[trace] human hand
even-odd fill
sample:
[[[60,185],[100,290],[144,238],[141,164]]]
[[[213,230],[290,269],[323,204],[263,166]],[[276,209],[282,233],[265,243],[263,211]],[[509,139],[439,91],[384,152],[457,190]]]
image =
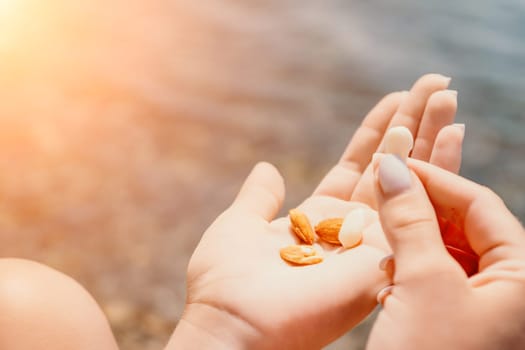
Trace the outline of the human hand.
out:
[[[376,305],[375,294],[388,283],[387,276],[377,268],[378,262],[386,253],[365,236],[362,245],[342,254],[338,249],[326,249],[323,253],[325,261],[321,264],[298,268],[286,264],[278,256],[279,249],[294,242],[287,218],[274,219],[284,199],[284,187],[282,179],[276,170],[268,164],[260,164],[252,172],[232,206],[217,219],[204,235],[191,260],[188,271],[188,297],[186,310],[169,345],[181,347],[184,338],[189,337],[193,348],[199,348],[199,344],[221,348],[291,348],[314,349],[319,348],[340,336],[367,315]],[[369,114],[353,138],[339,163],[325,178],[311,197],[298,207],[310,217],[343,216],[360,204],[348,201],[357,185],[372,174],[362,176],[389,125],[404,125],[411,128],[416,136],[414,154],[450,169],[460,167],[462,134],[457,128],[446,127],[438,134],[439,129],[453,120],[456,108],[455,95],[442,90],[448,86],[449,79],[436,75],[429,75],[420,79],[409,93],[394,93],[382,100]],[[431,127],[433,119],[438,127]]]
[[[457,107],[457,92],[443,89],[447,89],[451,79],[435,74],[428,74],[421,77],[413,86],[410,91],[399,92],[388,95],[374,107],[365,118],[351,140],[339,161],[327,174],[316,189],[313,195],[322,195],[365,203],[374,208],[376,207],[373,186],[373,177],[371,165],[372,155],[381,149],[381,143],[388,128],[395,126],[405,126],[410,130],[415,140],[411,158],[425,161],[455,173],[459,172],[461,161],[461,151],[464,133],[464,126],[452,124],[455,118]]]
[[[382,291],[379,296],[384,302],[369,339],[367,350],[454,349],[469,350],[522,349],[525,342],[525,245],[525,230],[495,193],[482,186],[422,162],[410,161],[410,166],[418,176],[410,172],[402,162],[391,156],[386,156],[381,159],[377,170],[378,178],[376,185],[380,217],[385,233],[392,248],[395,262],[386,265],[393,276],[393,287]],[[463,230],[472,248],[479,256],[479,272],[469,278],[454,259],[448,254],[442,241],[436,217],[441,217],[454,223]]]
[[[307,202],[320,196],[326,196],[365,204],[372,208],[377,209],[374,191],[374,178],[371,163],[373,154],[382,150],[382,143],[387,130],[395,126],[406,126],[415,138],[411,158],[428,162],[451,172],[458,173],[462,161],[461,153],[464,134],[464,125],[452,124],[455,118],[457,107],[457,91],[446,90],[451,79],[437,74],[426,74],[416,81],[411,90],[388,95],[374,107],[364,119],[337,164],[328,172]],[[379,226],[371,230],[363,236],[363,243],[379,248],[387,253],[392,252]]]
[[[168,347],[184,348],[184,344],[193,344],[187,348],[242,349],[318,349],[340,335],[368,313],[375,305],[375,293],[387,282],[385,276],[376,267],[384,252],[364,244],[352,250],[350,254],[341,254],[334,250],[324,252],[325,260],[322,264],[300,267],[288,265],[279,258],[279,249],[294,242],[286,217],[269,222],[276,214],[282,203],[284,195],[284,184],[277,170],[268,163],[259,163],[247,179],[235,201],[212,225],[205,233],[192,258],[188,270],[188,297],[185,311]],[[327,197],[320,198],[301,207],[303,211],[342,213],[354,208],[356,204]],[[372,266],[378,273],[368,273]]]

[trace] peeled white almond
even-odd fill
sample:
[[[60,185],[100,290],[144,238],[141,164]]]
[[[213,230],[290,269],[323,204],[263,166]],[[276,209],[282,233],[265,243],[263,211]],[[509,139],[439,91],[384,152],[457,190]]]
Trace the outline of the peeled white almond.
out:
[[[379,215],[377,211],[369,207],[366,207],[362,209],[365,211],[365,227],[366,227],[377,222],[379,222]]]
[[[368,206],[363,204],[362,206],[351,210],[352,211],[359,209],[363,211],[364,218],[365,222],[365,227],[366,227],[377,222],[379,222],[379,215],[377,211]],[[353,203],[355,202],[351,202],[349,203]]]
[[[350,248],[354,247],[360,243],[362,239],[362,232],[367,225],[367,218],[369,214],[367,213],[367,209],[359,208],[353,210],[347,214],[343,221],[342,225],[339,232],[338,238],[342,245],[346,248]]]
[[[367,244],[367,245],[371,245],[375,247],[383,249],[385,251],[392,251],[387,241],[382,228],[381,224],[378,220],[377,222],[371,224],[366,227],[363,231],[363,242]]]
[[[397,126],[389,129],[386,133],[384,141],[384,153],[395,154],[404,159],[405,161],[413,147],[414,142],[413,137],[409,129],[403,126]]]

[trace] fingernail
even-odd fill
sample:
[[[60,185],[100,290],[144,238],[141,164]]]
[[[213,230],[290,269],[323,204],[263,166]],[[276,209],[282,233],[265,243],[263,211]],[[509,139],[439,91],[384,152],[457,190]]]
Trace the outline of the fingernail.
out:
[[[445,80],[446,78],[447,84],[447,86],[450,85],[451,79],[452,81],[452,78],[447,76],[442,75]]]
[[[452,124],[453,126],[459,128],[464,134],[465,128],[465,124],[463,123],[456,123]]]
[[[384,305],[385,299],[392,293],[393,285],[391,285],[384,288],[379,291],[376,297],[377,303],[381,305]]]
[[[404,162],[394,155],[388,154],[381,159],[378,171],[378,179],[382,190],[385,195],[397,195],[411,187],[411,177],[408,169]]]
[[[383,271],[386,271],[388,265],[393,259],[394,258],[393,254],[390,254],[381,259],[379,263],[379,269]]]
[[[402,90],[401,92],[400,90],[401,95],[400,100],[401,102],[407,99],[409,95],[409,91],[407,90]]]
[[[395,271],[395,262],[393,254],[384,257],[379,263],[379,269],[383,271],[388,275],[390,279],[393,279]]]
[[[449,89],[444,91],[446,92],[456,97],[457,97],[458,93],[458,91],[457,90],[453,90]]]

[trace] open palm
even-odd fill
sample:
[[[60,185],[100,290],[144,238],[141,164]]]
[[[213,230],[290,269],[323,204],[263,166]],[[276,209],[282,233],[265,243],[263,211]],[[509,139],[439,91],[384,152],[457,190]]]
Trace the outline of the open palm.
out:
[[[325,259],[321,264],[299,267],[289,265],[279,258],[279,248],[297,242],[290,230],[288,218],[274,219],[284,200],[284,186],[282,178],[274,167],[266,163],[260,163],[254,168],[231,207],[221,214],[205,233],[190,262],[188,270],[188,296],[187,307],[181,322],[191,322],[196,328],[200,325],[191,315],[202,313],[229,323],[235,334],[224,334],[218,331],[212,335],[224,344],[243,343],[245,348],[292,349],[317,349],[337,338],[365,317],[376,305],[375,297],[378,291],[388,284],[388,276],[378,269],[378,263],[387,253],[380,228],[364,237],[363,244],[350,250],[324,247],[322,254]],[[357,206],[366,205],[373,207],[372,173],[368,167],[373,154],[380,146],[384,134],[389,126],[404,125],[411,130],[416,140],[412,156],[453,171],[458,171],[461,158],[462,131],[449,124],[453,121],[456,110],[456,100],[452,92],[445,91],[450,80],[438,75],[427,75],[420,79],[409,92],[395,93],[387,96],[371,111],[355,134],[339,162],[326,176],[312,195],[298,207],[310,217],[317,218],[343,216]]]

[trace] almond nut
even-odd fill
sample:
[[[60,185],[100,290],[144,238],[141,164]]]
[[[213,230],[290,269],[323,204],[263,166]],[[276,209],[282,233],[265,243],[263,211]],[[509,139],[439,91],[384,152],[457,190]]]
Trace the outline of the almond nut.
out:
[[[289,215],[292,227],[293,232],[297,235],[300,240],[305,243],[310,245],[313,244],[315,239],[314,232],[309,220],[305,214],[296,209],[292,209],[289,211]]]
[[[403,126],[391,127],[386,133],[384,141],[384,149],[385,153],[396,154],[404,160],[407,158],[414,145],[414,142],[412,134],[409,129]]]
[[[341,245],[338,236],[339,236],[339,232],[343,223],[343,218],[330,218],[324,220],[320,222],[316,225],[315,230],[316,234],[318,235],[320,239],[326,242],[337,245]]]
[[[292,264],[299,265],[310,265],[319,263],[323,261],[323,257],[317,254],[316,250],[313,247],[304,245],[290,245],[280,249],[280,255],[282,259]]]
[[[354,210],[347,214],[341,227],[338,238],[342,245],[346,248],[352,248],[360,244],[362,240],[363,235],[363,231],[367,225],[367,210],[359,208]]]

